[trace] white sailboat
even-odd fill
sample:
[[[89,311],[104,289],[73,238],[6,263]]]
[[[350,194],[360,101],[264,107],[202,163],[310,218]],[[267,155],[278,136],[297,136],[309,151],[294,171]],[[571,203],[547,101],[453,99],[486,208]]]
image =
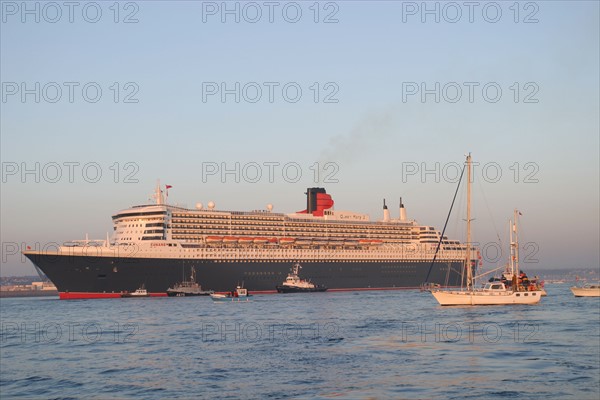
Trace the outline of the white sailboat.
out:
[[[430,291],[440,305],[445,306],[468,305],[497,305],[520,304],[534,304],[540,301],[542,293],[536,290],[532,291],[519,291],[514,278],[512,282],[515,284],[508,288],[503,282],[489,282],[483,288],[479,289],[474,288],[472,264],[471,227],[471,168],[472,164],[471,155],[469,154],[466,159],[467,175],[467,231],[465,265],[467,276],[466,288],[459,290],[447,290],[437,289]],[[511,233],[511,267],[513,275],[516,279],[516,271],[518,271],[518,238],[516,234],[516,218]],[[514,233],[514,243],[513,240],[512,233]]]

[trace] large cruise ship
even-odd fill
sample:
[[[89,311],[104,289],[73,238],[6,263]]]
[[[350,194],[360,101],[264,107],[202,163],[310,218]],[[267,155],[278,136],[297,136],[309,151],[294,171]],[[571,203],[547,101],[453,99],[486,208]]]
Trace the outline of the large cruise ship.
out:
[[[383,215],[379,221],[371,221],[367,214],[335,210],[333,198],[322,188],[308,188],[306,194],[306,210],[286,214],[273,212],[270,204],[267,209],[246,212],[219,210],[212,201],[205,207],[198,202],[194,210],[167,204],[161,187],[157,184],[153,204],[135,206],[113,214],[114,234],[105,240],[79,240],[65,243],[53,251],[25,250],[24,254],[55,284],[62,299],[120,297],[123,292],[132,292],[143,285],[151,295],[160,296],[194,269],[202,287],[216,291],[228,291],[239,283],[252,292],[276,292],[276,286],[284,280],[291,266],[299,262],[303,269],[303,275],[328,287],[330,291],[416,288],[425,281],[442,282],[449,286],[461,286],[467,250],[465,244],[443,237],[436,255],[441,233],[433,227],[419,225],[416,221],[408,219],[401,199],[398,218],[392,218],[384,200]],[[469,255],[472,265],[476,265],[480,257],[476,249],[472,247]]]

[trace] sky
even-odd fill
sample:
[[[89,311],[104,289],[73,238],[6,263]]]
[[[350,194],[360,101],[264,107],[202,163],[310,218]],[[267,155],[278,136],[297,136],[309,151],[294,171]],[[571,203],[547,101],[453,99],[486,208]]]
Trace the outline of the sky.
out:
[[[110,216],[123,208],[146,203],[158,180],[171,186],[168,202],[191,207],[214,200],[218,209],[247,211],[273,205],[276,213],[304,210],[306,187],[325,187],[335,201],[335,208],[370,214],[372,220],[380,219],[383,197],[396,219],[398,199],[401,195],[410,219],[442,229],[455,190],[457,172],[469,151],[474,159],[473,214],[474,240],[493,251],[485,257],[490,268],[500,263],[492,249],[506,248],[508,220],[516,207],[521,211],[521,237],[525,266],[540,269],[599,267],[600,9],[597,1],[463,2],[341,1],[214,2],[172,1],[108,2],[1,2],[0,72],[2,84],[0,119],[2,175],[1,206],[2,263],[1,276],[34,274],[33,266],[16,251],[26,245],[41,246],[82,238],[104,238],[112,228]],[[465,197],[461,191],[446,234],[463,241]]]

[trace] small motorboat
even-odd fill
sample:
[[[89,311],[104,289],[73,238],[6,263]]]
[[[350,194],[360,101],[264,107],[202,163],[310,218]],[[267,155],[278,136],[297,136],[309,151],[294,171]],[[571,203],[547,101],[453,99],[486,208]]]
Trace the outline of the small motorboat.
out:
[[[238,285],[235,291],[225,293],[225,294],[220,293],[216,293],[210,294],[211,300],[219,302],[248,302],[252,296],[248,293],[247,289],[244,288]]]
[[[276,286],[277,292],[280,293],[288,293],[311,292],[323,292],[327,290],[327,287],[322,285],[316,285],[308,280],[301,279],[298,274],[301,268],[300,264],[296,263],[292,267],[285,281],[280,285]]]
[[[141,287],[137,289],[133,292],[125,292],[121,293],[121,297],[123,298],[138,297],[149,297],[150,295],[142,284]]]
[[[570,288],[575,297],[600,297],[600,284],[585,284],[584,286],[578,287],[572,287]]]

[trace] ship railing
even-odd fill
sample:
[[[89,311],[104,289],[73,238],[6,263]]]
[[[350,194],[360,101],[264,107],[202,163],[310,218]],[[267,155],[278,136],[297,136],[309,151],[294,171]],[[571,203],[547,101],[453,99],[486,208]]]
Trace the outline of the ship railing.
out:
[[[157,248],[144,246],[140,247],[136,244],[134,254],[150,254],[156,257],[170,257],[180,254],[185,257],[200,258],[212,258],[216,257],[230,260],[247,259],[276,259],[301,258],[314,260],[333,259],[356,260],[392,260],[396,259],[409,260],[431,260],[435,252],[428,249],[413,248],[400,246],[396,247],[372,249],[344,249],[308,248],[293,248],[227,247],[214,247],[195,244],[193,248],[173,247],[167,251],[162,247]],[[464,258],[464,252],[456,250],[446,250],[438,253],[438,260],[452,260]],[[81,240],[72,242],[72,246],[84,251],[86,243],[92,247],[104,246],[106,241],[98,240],[90,241]],[[110,246],[110,250],[116,250],[116,246]]]
[[[388,251],[375,253],[364,250],[352,250],[338,251],[318,249],[273,249],[269,250],[256,248],[247,249],[235,248],[203,248],[197,250],[195,256],[208,258],[216,256],[234,260],[241,259],[277,259],[288,258],[325,259],[355,259],[359,260],[370,259],[388,259],[430,260],[434,253],[430,251],[421,251],[406,253],[399,251]],[[458,259],[462,259],[464,255],[462,252],[445,252],[439,255],[439,260]]]
[[[107,241],[103,239],[96,240],[92,240],[85,239],[81,240],[73,240],[65,242],[62,245],[66,247],[83,247],[87,246],[94,247],[106,247],[107,243]]]

